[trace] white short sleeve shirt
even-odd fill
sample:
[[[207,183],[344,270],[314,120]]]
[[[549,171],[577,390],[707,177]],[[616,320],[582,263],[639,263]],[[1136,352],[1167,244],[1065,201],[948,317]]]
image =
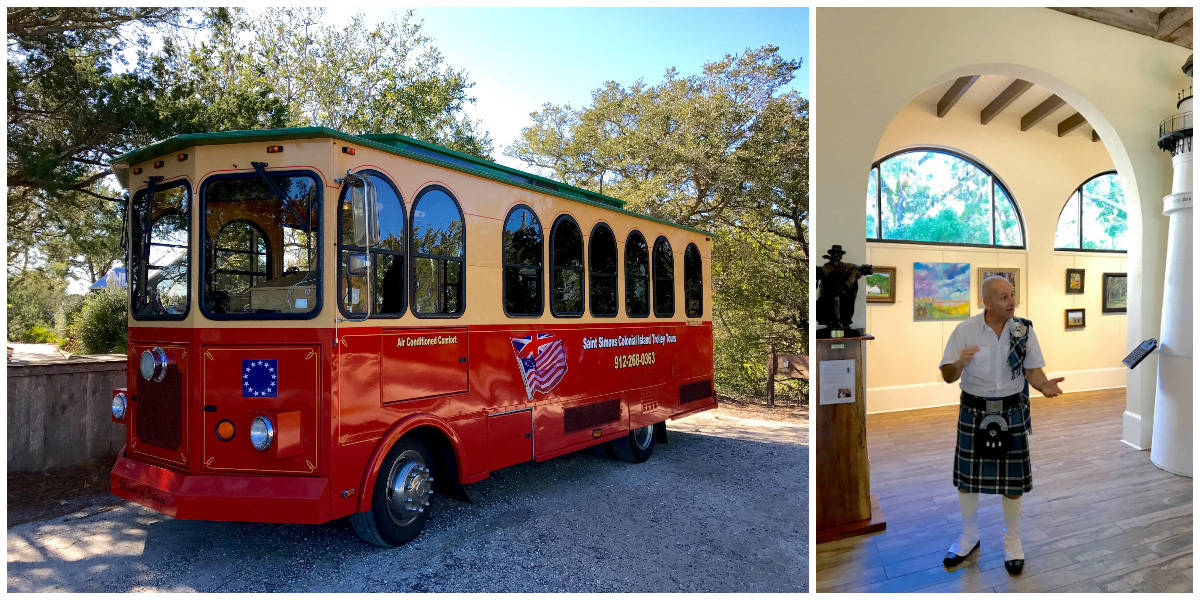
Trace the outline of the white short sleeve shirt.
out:
[[[987,325],[982,312],[958,324],[949,337],[940,365],[956,362],[965,348],[978,345],[979,349],[963,372],[960,381],[961,389],[970,394],[983,397],[1002,397],[1021,392],[1026,382],[1023,369],[1014,377],[1008,362],[1010,343],[1015,319],[1010,319],[999,336]],[[1045,367],[1045,362],[1035,333],[1032,326],[1029,330],[1023,367],[1029,369]]]

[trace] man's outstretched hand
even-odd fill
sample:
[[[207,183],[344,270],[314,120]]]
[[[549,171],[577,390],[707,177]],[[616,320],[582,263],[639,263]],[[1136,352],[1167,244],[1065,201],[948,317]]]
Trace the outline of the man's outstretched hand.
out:
[[[1057,377],[1059,378],[1049,379],[1042,385],[1040,390],[1043,395],[1047,397],[1054,397],[1063,393],[1061,389],[1058,385],[1058,382],[1064,381],[1065,377]]]

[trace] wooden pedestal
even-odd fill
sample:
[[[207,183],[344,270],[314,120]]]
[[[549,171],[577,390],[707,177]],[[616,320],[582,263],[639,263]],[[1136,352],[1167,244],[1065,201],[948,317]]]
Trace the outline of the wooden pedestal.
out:
[[[886,524],[877,500],[869,491],[869,466],[866,441],[864,376],[865,372],[864,344],[874,336],[865,335],[852,338],[817,339],[814,395],[816,407],[816,513],[817,543],[883,530]],[[821,362],[829,360],[855,360],[855,403],[821,404]]]

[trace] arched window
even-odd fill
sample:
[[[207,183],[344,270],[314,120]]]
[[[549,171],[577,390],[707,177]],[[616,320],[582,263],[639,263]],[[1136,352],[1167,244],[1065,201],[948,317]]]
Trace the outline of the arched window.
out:
[[[1004,185],[984,166],[968,158],[944,149],[924,148],[901,151],[884,158],[872,166],[867,188],[866,209],[866,238],[871,241],[897,241],[977,246],[1025,248],[1025,236],[1018,209]]]
[[[538,218],[528,206],[519,205],[510,210],[505,220],[502,237],[503,305],[508,316],[540,316],[543,312],[543,232]]]
[[[405,209],[401,196],[390,180],[377,171],[365,170],[357,174],[371,183],[376,197],[379,238],[371,243],[371,262],[374,278],[371,288],[374,298],[371,314],[372,318],[381,317],[396,318],[404,312],[407,293],[405,287],[406,248]],[[339,295],[342,312],[348,316],[363,316],[367,313],[368,290],[365,268],[366,239],[361,231],[355,236],[354,212],[352,197],[353,193],[361,194],[365,187],[348,185],[344,188],[339,210]]]
[[[260,226],[253,222],[245,219],[238,219],[225,224],[216,235],[211,281],[244,304],[248,304],[250,289],[265,282],[270,277],[271,269],[270,240]]]
[[[1108,171],[1089,178],[1075,189],[1061,211],[1056,227],[1054,244],[1055,250],[1075,250],[1121,252],[1126,252],[1127,213],[1121,183],[1116,171]]]
[[[647,317],[649,313],[649,252],[644,237],[635,229],[628,236],[625,247],[625,295],[626,313],[628,317]]]
[[[590,310],[593,317],[616,317],[618,310],[617,270],[618,264],[615,236],[609,226],[602,222],[594,226],[589,241],[588,261],[590,300]]]
[[[556,220],[552,228],[550,247],[551,276],[550,280],[551,296],[551,313],[556,316],[579,316],[583,315],[584,301],[583,278],[584,268],[583,247],[581,231],[574,219],[566,214]]]
[[[457,202],[447,189],[440,186],[431,186],[419,192],[413,204],[411,223],[411,289],[413,313],[419,317],[440,317],[461,315],[464,309],[465,255],[465,234],[463,214]]]
[[[135,194],[132,204],[132,235],[130,247],[130,289],[131,311],[134,319],[183,319],[189,311],[190,301],[190,188],[185,180],[162,185],[155,180],[153,196],[149,185]]]
[[[673,256],[670,244],[665,237],[659,236],[654,244],[653,267],[654,291],[654,308],[655,316],[661,318],[673,316],[675,311],[674,292]]]
[[[685,304],[685,315],[690,318],[700,318],[703,313],[703,277],[702,260],[698,249],[695,244],[689,243],[685,250],[684,257],[684,282]]]

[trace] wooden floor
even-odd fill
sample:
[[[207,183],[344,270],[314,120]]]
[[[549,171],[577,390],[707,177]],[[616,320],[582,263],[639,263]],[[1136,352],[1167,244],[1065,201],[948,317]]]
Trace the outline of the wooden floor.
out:
[[[867,416],[868,448],[871,460],[871,491],[877,495],[888,527],[883,532],[816,545],[816,592],[969,592],[1012,591],[1035,592],[1190,592],[1192,588],[1192,479],[1173,475],[1152,465],[1148,451],[1137,451],[1120,441],[1126,391],[1119,389],[1034,399],[1032,409],[1033,490],[1025,495],[1022,510],[1022,538],[1026,559],[1024,573],[1014,578],[1003,569],[1001,496],[981,495],[980,516],[981,549],[953,570],[942,567],[941,558],[960,532],[961,518],[951,476],[957,407],[943,407]]]

